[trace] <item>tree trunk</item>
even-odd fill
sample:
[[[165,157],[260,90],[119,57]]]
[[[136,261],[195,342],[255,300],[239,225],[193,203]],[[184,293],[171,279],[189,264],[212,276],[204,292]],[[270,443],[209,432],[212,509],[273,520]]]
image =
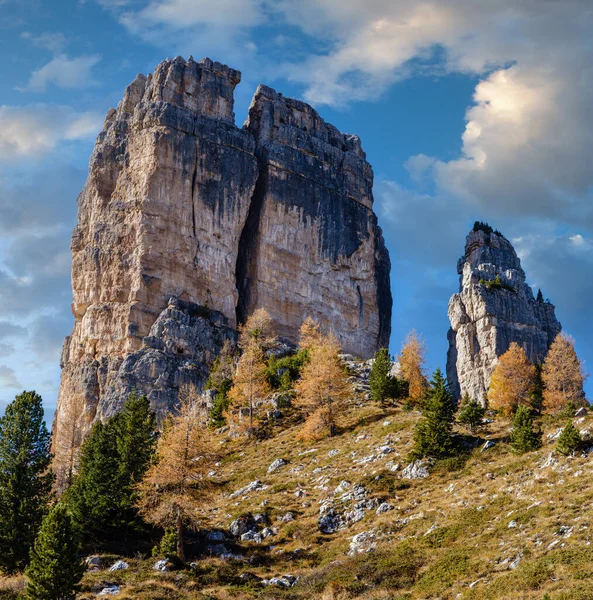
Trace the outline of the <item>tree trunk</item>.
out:
[[[183,525],[181,515],[178,510],[176,527],[177,529],[177,554],[179,559],[184,562],[185,560],[184,550],[183,533]]]

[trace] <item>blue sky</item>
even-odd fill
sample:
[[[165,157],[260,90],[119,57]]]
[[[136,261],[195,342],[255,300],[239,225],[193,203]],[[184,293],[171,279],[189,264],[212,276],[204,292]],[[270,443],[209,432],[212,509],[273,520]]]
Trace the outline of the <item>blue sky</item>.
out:
[[[590,0],[297,0],[0,0],[0,51],[3,68],[0,91],[0,408],[24,387],[41,392],[51,413],[58,395],[60,346],[71,328],[69,236],[76,219],[76,196],[82,187],[93,142],[109,107],[117,104],[125,87],[138,72],[149,73],[160,60],[177,55],[214,58],[244,72],[235,96],[237,123],[242,122],[258,82],[313,104],[326,119],[344,131],[358,134],[375,171],[375,206],[391,253],[394,308],[392,351],[397,352],[406,333],[414,327],[426,337],[430,368],[445,364],[448,298],[458,289],[456,262],[463,250],[464,238],[474,220],[487,220],[514,242],[530,282],[556,304],[558,318],[577,341],[577,350],[589,366],[593,364],[593,322],[590,316],[593,293],[593,37],[593,7]]]

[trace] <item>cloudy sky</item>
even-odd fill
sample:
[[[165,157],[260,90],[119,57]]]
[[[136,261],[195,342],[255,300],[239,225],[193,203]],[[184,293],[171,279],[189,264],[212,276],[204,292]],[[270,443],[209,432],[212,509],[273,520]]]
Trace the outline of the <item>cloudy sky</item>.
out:
[[[475,220],[486,220],[515,242],[530,283],[556,304],[559,319],[576,340],[581,357],[593,366],[593,164],[593,4],[588,0],[147,0],[0,0],[0,52],[3,66],[0,91],[0,407],[23,388],[36,388],[52,412],[57,397],[60,346],[71,327],[69,235],[76,219],[76,197],[83,184],[94,138],[109,107],[116,105],[127,83],[139,72],[150,72],[160,60],[177,55],[209,56],[243,71],[243,80],[236,92],[237,122],[243,120],[256,85],[262,82],[313,104],[330,123],[360,136],[376,175],[375,203],[392,257],[394,304],[392,351],[397,352],[407,331],[414,327],[427,338],[430,366],[445,365],[448,297],[457,290],[456,260],[462,253],[465,235]]]

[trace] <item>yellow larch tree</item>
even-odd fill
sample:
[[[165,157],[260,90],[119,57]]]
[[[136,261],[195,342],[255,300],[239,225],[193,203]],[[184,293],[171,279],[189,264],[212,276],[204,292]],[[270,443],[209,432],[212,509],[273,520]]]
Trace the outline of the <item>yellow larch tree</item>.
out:
[[[241,353],[233,380],[233,385],[228,394],[231,402],[227,417],[235,426],[247,431],[248,435],[253,436],[255,423],[259,416],[258,403],[268,394],[270,390],[266,375],[266,361],[265,350],[275,342],[273,323],[269,313],[264,309],[257,309],[239,329],[239,346]]]
[[[416,404],[420,404],[424,401],[428,387],[424,364],[425,362],[426,349],[424,340],[417,334],[414,329],[406,336],[401,352],[398,357],[398,361],[400,365],[402,378],[408,383],[408,395],[410,400]]]
[[[344,402],[352,396],[353,390],[352,386],[349,382],[345,368],[339,356],[340,346],[335,336],[321,334],[318,325],[307,319],[301,328],[301,346],[309,351],[310,360],[303,368],[300,379],[296,386],[297,395],[295,404],[307,413],[307,421],[305,427],[305,436],[318,439],[326,435],[333,436],[336,430],[336,417]]]
[[[545,412],[556,413],[571,405],[577,407],[584,403],[584,397],[583,387],[585,376],[582,363],[577,356],[574,346],[574,339],[563,333],[559,333],[551,345],[543,364],[542,375],[544,406]]]
[[[488,393],[488,401],[492,408],[502,410],[505,415],[513,414],[519,405],[530,405],[531,395],[537,387],[537,369],[529,360],[523,348],[513,341],[505,353],[499,357],[499,361],[492,375]]]
[[[210,488],[208,474],[217,459],[212,434],[208,428],[204,408],[198,394],[187,388],[180,393],[180,399],[176,414],[169,416],[165,422],[157,447],[155,460],[138,486],[139,495],[138,508],[148,523],[167,528],[174,528],[177,533],[177,554],[180,559],[184,561],[184,531],[188,528],[194,529],[199,525],[198,510],[208,501]]]

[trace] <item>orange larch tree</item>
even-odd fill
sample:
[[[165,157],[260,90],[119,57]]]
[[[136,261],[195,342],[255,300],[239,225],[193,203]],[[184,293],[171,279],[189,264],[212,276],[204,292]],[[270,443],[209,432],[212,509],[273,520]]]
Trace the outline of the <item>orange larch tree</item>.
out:
[[[311,359],[303,368],[300,379],[296,387],[297,392],[296,405],[303,409],[308,416],[305,429],[307,437],[320,438],[327,434],[331,437],[336,431],[336,416],[344,402],[352,396],[353,390],[348,378],[345,368],[339,356],[340,348],[338,341],[333,335],[326,336],[320,333],[319,326],[309,319],[303,323],[301,330],[301,347],[307,349]]]
[[[544,405],[545,412],[558,413],[568,406],[578,407],[584,403],[584,394],[583,387],[585,376],[582,363],[579,359],[575,351],[573,338],[563,333],[559,333],[550,347],[543,365],[542,374]]]
[[[422,404],[425,398],[428,387],[428,384],[424,366],[426,350],[424,341],[413,329],[406,337],[400,354],[398,360],[401,370],[401,376],[408,384],[409,389],[408,394],[410,400],[416,404]]]
[[[523,348],[513,341],[507,351],[501,356],[492,376],[488,393],[488,400],[492,408],[502,410],[505,415],[513,414],[519,405],[530,405],[531,397],[537,383],[537,369],[529,360]]]

